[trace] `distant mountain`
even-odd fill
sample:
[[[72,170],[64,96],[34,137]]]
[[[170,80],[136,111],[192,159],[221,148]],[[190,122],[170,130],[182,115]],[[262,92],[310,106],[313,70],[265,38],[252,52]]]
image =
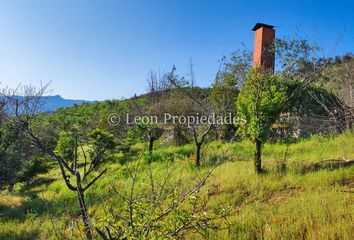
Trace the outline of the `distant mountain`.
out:
[[[53,96],[45,96],[41,97],[42,104],[42,108],[41,111],[44,112],[52,112],[59,108],[64,107],[70,107],[76,104],[76,105],[80,105],[84,103],[94,103],[95,101],[79,100],[69,99],[65,99],[60,96],[60,95],[57,95]]]

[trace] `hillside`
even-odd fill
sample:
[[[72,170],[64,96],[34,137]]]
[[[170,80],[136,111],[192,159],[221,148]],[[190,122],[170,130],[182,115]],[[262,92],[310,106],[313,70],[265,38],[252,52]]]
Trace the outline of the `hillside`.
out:
[[[65,99],[59,95],[55,95],[53,96],[44,96],[40,97],[41,107],[39,110],[39,111],[44,112],[53,112],[57,110],[59,108],[64,108],[71,107],[75,105],[80,105],[84,103],[93,103],[97,101],[91,101],[75,99]],[[24,97],[18,96],[17,97],[18,99],[22,99]]]
[[[354,212],[354,165],[342,167],[334,162],[314,164],[329,159],[354,159],[354,150],[351,145],[354,141],[354,133],[347,132],[341,135],[325,137],[316,136],[293,143],[285,143],[265,144],[264,149],[264,164],[267,174],[260,177],[256,176],[252,167],[253,150],[251,141],[244,141],[227,144],[216,141],[207,144],[203,149],[203,161],[206,165],[199,171],[198,176],[212,167],[206,163],[214,162],[217,156],[223,155],[221,165],[215,169],[200,193],[195,195],[208,196],[208,201],[204,211],[208,213],[216,207],[228,209],[229,213],[227,229],[221,230],[209,230],[208,239],[351,239],[354,234],[353,226]],[[77,237],[84,236],[80,223],[79,209],[75,194],[67,189],[58,169],[54,164],[48,173],[39,175],[29,182],[16,184],[12,193],[3,190],[0,196],[0,239],[60,239],[69,238],[73,231]],[[139,165],[140,170],[137,184],[137,192],[149,189],[147,154],[141,154],[148,146],[140,143],[133,146],[129,154],[118,154],[101,168],[108,168],[108,171],[86,194],[90,218],[97,223],[105,217],[105,204],[109,203],[117,210],[126,211],[128,207],[120,196],[127,196],[132,183],[130,173]],[[192,187],[197,181],[195,168],[192,161],[194,149],[191,144],[180,147],[167,147],[162,144],[157,146],[152,158],[151,171],[156,181],[167,175],[169,170],[173,169],[171,177],[175,181],[181,179],[186,188]],[[184,236],[188,239],[201,239],[201,235],[190,231]],[[169,226],[171,218],[162,219],[163,224]],[[116,192],[112,191],[113,186]]]
[[[54,1],[5,1],[0,7],[0,240],[354,240],[354,57],[353,50],[354,28],[350,28],[353,16],[354,1],[328,1],[305,3],[226,1]]]
[[[48,96],[42,97],[43,110],[41,111],[48,112],[53,112],[59,108],[66,107],[70,107],[74,105],[80,105],[84,103],[92,103],[96,101],[92,101],[73,99],[65,99],[60,96],[61,95],[56,95],[54,96]]]

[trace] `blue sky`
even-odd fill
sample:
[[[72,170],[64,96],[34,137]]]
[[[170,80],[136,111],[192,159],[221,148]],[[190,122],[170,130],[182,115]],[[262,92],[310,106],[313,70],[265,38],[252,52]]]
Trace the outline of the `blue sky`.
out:
[[[237,49],[242,48],[242,41],[249,48],[253,48],[253,33],[251,29],[256,22],[263,22],[277,26],[276,36],[294,35],[298,27],[302,36],[312,38],[315,33],[329,54],[338,55],[354,51],[354,0],[342,1],[283,1],[189,0],[120,0],[112,1],[74,0],[47,1],[31,0],[1,0],[0,5],[0,81],[2,86],[16,87],[19,83],[37,85],[51,81],[50,87],[54,94],[59,94],[66,98],[94,100],[116,99],[146,92],[147,88],[146,78],[150,70],[166,72],[175,64],[179,73],[186,74],[190,56],[193,60],[198,84],[202,86],[210,85],[218,68],[218,61],[223,55],[227,55]],[[341,40],[333,51],[333,46],[341,35]]]

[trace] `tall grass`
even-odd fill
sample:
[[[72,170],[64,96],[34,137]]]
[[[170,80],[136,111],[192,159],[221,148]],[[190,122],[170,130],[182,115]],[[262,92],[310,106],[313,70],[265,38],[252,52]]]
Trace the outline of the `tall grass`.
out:
[[[229,228],[222,231],[211,231],[210,239],[351,239],[354,235],[354,166],[330,170],[326,169],[306,170],[311,164],[327,159],[354,159],[354,134],[349,132],[336,136],[314,136],[292,143],[266,143],[263,149],[263,166],[268,173],[258,177],[253,171],[253,143],[249,141],[235,142],[230,145],[222,142],[214,142],[206,144],[203,149],[203,166],[200,170],[193,167],[194,147],[191,143],[181,147],[159,146],[150,157],[146,152],[146,146],[142,144],[135,145],[130,153],[117,155],[113,161],[101,166],[109,169],[106,175],[90,188],[86,195],[90,216],[93,222],[104,214],[101,204],[109,198],[112,185],[124,194],[129,192],[131,181],[130,175],[135,167],[140,166],[140,173],[136,192],[143,191],[148,187],[148,172],[149,166],[156,180],[164,178],[169,168],[174,168],[172,179],[183,179],[182,186],[188,188],[195,183],[197,176],[202,176],[210,166],[218,162],[222,154],[221,164],[214,171],[203,190],[209,197],[208,207],[228,207],[232,209]],[[38,175],[32,182],[17,184],[12,192],[4,191],[0,193],[0,239],[56,239],[55,228],[68,236],[70,232],[70,219],[74,219],[76,224],[80,224],[79,210],[75,194],[67,189],[56,167],[47,173]],[[119,197],[111,200],[113,207],[121,204]],[[286,170],[282,172],[280,166],[284,166]],[[80,233],[80,228],[74,228],[76,232]],[[190,238],[199,238],[191,234]]]

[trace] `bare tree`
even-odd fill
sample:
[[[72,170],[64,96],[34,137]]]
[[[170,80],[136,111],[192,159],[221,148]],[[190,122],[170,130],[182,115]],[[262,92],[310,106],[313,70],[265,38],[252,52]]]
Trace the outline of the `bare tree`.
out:
[[[162,136],[164,128],[159,127],[158,123],[149,121],[150,122],[145,122],[141,121],[130,127],[130,131],[135,139],[136,140],[143,140],[148,141],[148,148],[149,154],[152,154],[154,148],[154,144],[156,140],[157,140]],[[152,109],[155,109],[152,107],[149,108],[145,106],[147,105],[140,105],[134,101],[133,100],[131,108],[132,110],[130,114],[132,118],[137,117],[141,117],[146,115],[150,115],[151,117],[154,113]],[[158,105],[159,99],[154,99],[158,101],[154,104],[153,105]]]
[[[191,182],[194,178],[196,182],[187,187],[183,187],[186,176],[181,174],[187,170],[182,169],[178,178],[174,178],[177,174],[174,166],[170,166],[164,172],[153,173],[149,165],[148,172],[145,176],[142,169],[139,165],[126,171],[130,173],[131,183],[129,189],[125,194],[112,185],[110,194],[114,197],[121,199],[123,204],[121,208],[115,209],[109,202],[104,206],[105,217],[101,227],[97,227],[96,230],[101,238],[106,240],[134,238],[141,239],[159,238],[168,239],[185,239],[187,233],[196,233],[204,238],[208,238],[208,230],[221,230],[229,227],[229,223],[228,218],[232,211],[227,207],[209,211],[206,206],[209,200],[208,195],[204,195],[202,190],[221,160],[229,150],[234,139],[234,137],[229,142],[229,144],[223,151],[213,166],[204,173],[200,173],[200,170],[194,172],[195,176],[191,175]],[[144,183],[143,189],[139,189],[140,183]]]
[[[354,59],[352,55],[348,54],[340,58],[338,56],[324,72],[324,76],[316,82],[321,85],[326,89],[334,93],[337,98],[331,99],[329,101],[315,94],[312,94],[313,98],[323,106],[330,115],[336,122],[338,127],[340,130],[349,129],[353,128],[354,120]],[[334,105],[336,106],[336,108],[330,107]]]
[[[168,76],[168,80],[190,100],[192,109],[190,113],[197,117],[203,115],[207,117],[212,115],[212,108],[209,100],[207,95],[205,95],[201,92],[197,93],[197,88],[194,86],[196,84],[192,61],[190,64],[190,73],[191,79],[188,83],[183,77],[180,80],[175,74],[176,68],[174,67]],[[195,164],[198,168],[200,166],[201,156],[201,150],[202,146],[211,130],[215,127],[215,123],[200,123],[190,122],[188,127],[192,129],[193,138],[196,149]],[[190,85],[192,82],[194,85]]]
[[[148,75],[147,81],[148,85],[148,93],[147,93],[151,102],[155,104],[161,101],[166,94],[166,92],[170,87],[170,85],[166,78],[166,75],[161,73],[160,70],[158,73],[153,71],[150,71]]]
[[[32,146],[37,148],[52,159],[57,162],[66,185],[71,191],[76,192],[78,201],[80,206],[80,210],[86,236],[89,240],[93,239],[85,198],[85,192],[108,170],[106,169],[97,175],[98,176],[93,177],[95,170],[102,161],[104,156],[105,148],[99,149],[92,159],[88,159],[83,147],[79,145],[79,140],[75,138],[74,155],[73,159],[65,159],[54,152],[52,149],[48,148],[33,129],[33,122],[39,111],[42,103],[40,98],[46,93],[47,85],[37,90],[30,86],[24,87],[3,93],[2,95],[11,102],[14,108],[12,111],[21,124],[24,129],[28,134],[30,143]],[[78,153],[80,149],[84,158],[83,167],[80,172],[79,166]],[[18,95],[22,95],[22,97],[18,99]]]
[[[289,37],[283,37],[285,38],[275,40],[274,48],[276,59],[276,65],[278,69],[276,73],[288,86],[287,96],[279,109],[278,115],[291,112],[289,108],[292,104],[293,100],[302,93],[307,91],[307,89],[317,81],[323,77],[326,69],[330,64],[330,59],[326,57],[325,51],[319,43],[318,38],[311,41],[300,37],[297,33],[295,38]],[[289,86],[293,86],[290,89]]]

